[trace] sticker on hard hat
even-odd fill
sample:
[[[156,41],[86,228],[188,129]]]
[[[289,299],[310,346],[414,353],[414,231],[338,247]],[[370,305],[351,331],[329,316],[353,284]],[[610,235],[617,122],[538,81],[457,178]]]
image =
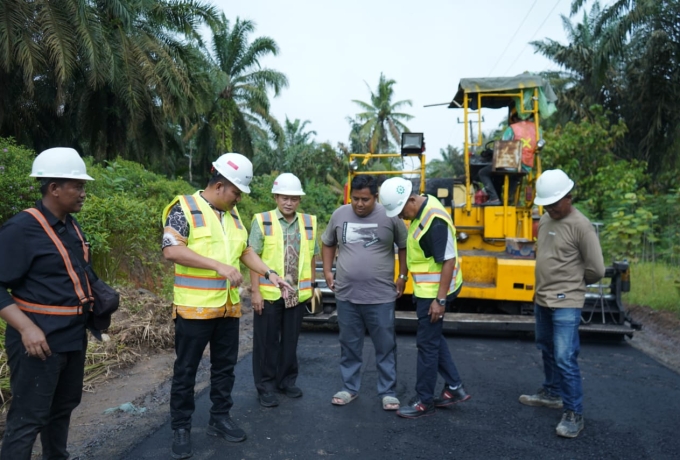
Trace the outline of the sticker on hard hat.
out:
[[[403,194],[405,192],[405,188],[402,186],[398,186],[396,190],[398,194]]]
[[[233,169],[237,170],[239,169],[238,165],[237,165],[231,161],[227,161],[227,165],[231,166]]]

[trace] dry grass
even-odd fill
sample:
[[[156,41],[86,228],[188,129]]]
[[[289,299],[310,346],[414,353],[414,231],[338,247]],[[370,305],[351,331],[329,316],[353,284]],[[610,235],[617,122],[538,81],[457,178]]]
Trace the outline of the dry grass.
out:
[[[90,391],[98,384],[115,374],[116,370],[127,367],[135,363],[145,354],[154,353],[159,350],[172,349],[174,342],[174,327],[171,317],[171,306],[169,302],[154,295],[148,291],[133,289],[121,289],[121,305],[118,311],[113,316],[111,326],[104,337],[104,341],[100,342],[93,338],[89,342],[86,362],[84,391]]]

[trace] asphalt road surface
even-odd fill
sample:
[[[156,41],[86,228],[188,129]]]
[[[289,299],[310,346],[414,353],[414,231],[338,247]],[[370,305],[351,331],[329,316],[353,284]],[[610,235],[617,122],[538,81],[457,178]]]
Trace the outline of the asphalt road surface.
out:
[[[282,395],[280,407],[267,409],[259,406],[252,380],[252,364],[250,354],[237,365],[232,416],[247,433],[248,439],[240,444],[205,435],[210,403],[207,390],[198,395],[192,433],[195,459],[440,459],[680,459],[680,376],[626,344],[583,343],[580,360],[585,394],[584,407],[585,429],[577,439],[565,439],[555,436],[555,427],[561,416],[560,410],[526,407],[518,403],[518,395],[538,389],[542,381],[540,354],[531,340],[510,338],[448,337],[449,345],[471,399],[452,408],[440,409],[433,415],[414,420],[398,418],[394,412],[383,411],[376,393],[376,375],[372,344],[367,337],[364,349],[363,383],[359,398],[344,407],[331,406],[331,396],[341,388],[338,366],[340,352],[336,333],[304,331],[300,339],[299,351],[301,371],[298,383],[305,393],[301,399],[289,399]],[[414,335],[400,334],[398,340],[398,396],[404,404],[414,395],[416,352]],[[168,422],[145,441],[131,449],[123,459],[170,459],[172,432]]]

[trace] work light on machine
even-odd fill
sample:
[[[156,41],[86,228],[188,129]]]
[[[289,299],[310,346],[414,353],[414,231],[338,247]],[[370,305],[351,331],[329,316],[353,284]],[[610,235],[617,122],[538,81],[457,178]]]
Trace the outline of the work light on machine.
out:
[[[401,155],[418,155],[422,154],[425,150],[424,135],[423,133],[414,133],[406,132],[402,133],[401,140]]]

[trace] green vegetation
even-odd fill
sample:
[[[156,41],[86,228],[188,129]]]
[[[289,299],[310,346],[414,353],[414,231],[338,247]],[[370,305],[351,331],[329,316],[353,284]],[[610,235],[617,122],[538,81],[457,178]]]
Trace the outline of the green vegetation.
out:
[[[659,263],[644,262],[632,265],[631,274],[631,292],[624,295],[624,299],[627,304],[634,305],[645,305],[657,310],[666,310],[674,312],[680,317],[680,267]]]
[[[428,160],[426,167],[426,178],[447,178],[460,176],[464,176],[465,172],[464,159],[463,152],[458,148],[449,145],[444,149],[440,149],[440,159]]]
[[[33,151],[17,145],[12,139],[4,139],[0,137],[0,190],[4,191],[2,200],[0,200],[0,224],[21,210],[31,207],[40,196],[38,184],[34,178],[29,177],[31,170],[33,159],[35,155]]]

